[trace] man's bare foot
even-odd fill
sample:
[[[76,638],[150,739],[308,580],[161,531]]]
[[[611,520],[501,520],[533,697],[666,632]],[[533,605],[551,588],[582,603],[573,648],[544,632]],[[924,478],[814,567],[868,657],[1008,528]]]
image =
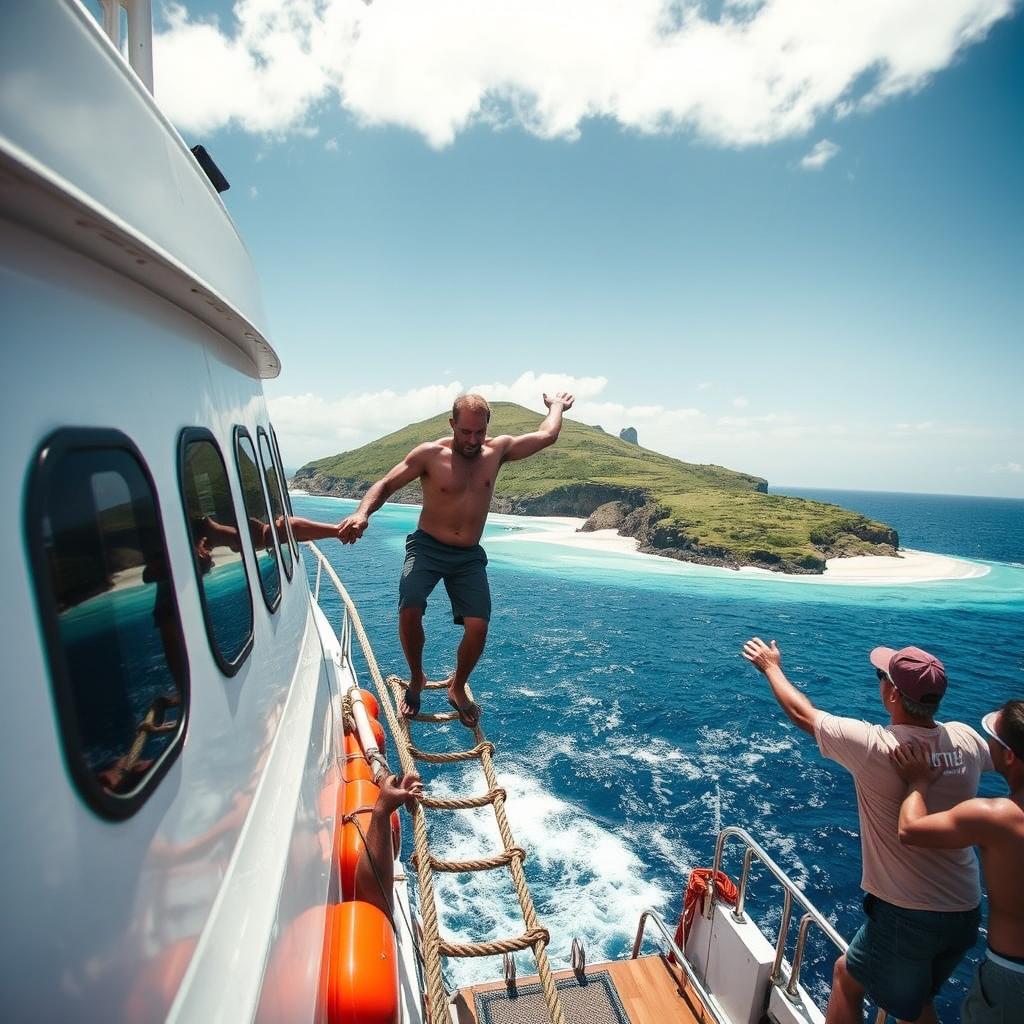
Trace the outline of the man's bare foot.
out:
[[[454,682],[454,676],[450,676],[447,682],[447,701],[457,713],[461,723],[468,728],[475,728],[479,722],[482,712],[480,707],[476,702],[469,698],[466,692],[465,684],[459,685]]]
[[[421,675],[412,679],[405,691],[405,696],[400,706],[400,712],[403,717],[409,719],[420,713],[421,701],[421,693],[426,681],[425,675]]]

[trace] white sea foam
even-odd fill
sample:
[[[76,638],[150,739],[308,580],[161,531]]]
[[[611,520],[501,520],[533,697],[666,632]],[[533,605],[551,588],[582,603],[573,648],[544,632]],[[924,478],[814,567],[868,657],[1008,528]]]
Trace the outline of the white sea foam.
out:
[[[591,961],[619,955],[632,936],[641,910],[648,906],[663,907],[669,895],[646,879],[643,862],[623,838],[597,823],[583,812],[544,790],[534,778],[510,772],[499,777],[510,798],[506,807],[513,836],[528,852],[526,871],[541,922],[551,931],[552,943],[548,952],[554,967],[568,967],[571,941],[575,935],[583,941]],[[520,934],[524,927],[508,871],[436,876],[435,887],[442,932],[454,941],[476,941]],[[489,807],[452,815],[448,827],[431,831],[431,843],[449,859],[465,859],[497,852],[501,847],[493,812]],[[452,961],[452,980],[459,986],[500,977],[500,961],[490,958]],[[457,787],[432,786],[431,794],[445,795],[480,787],[479,769],[467,770]],[[535,971],[530,954],[519,954],[518,965],[521,976]]]

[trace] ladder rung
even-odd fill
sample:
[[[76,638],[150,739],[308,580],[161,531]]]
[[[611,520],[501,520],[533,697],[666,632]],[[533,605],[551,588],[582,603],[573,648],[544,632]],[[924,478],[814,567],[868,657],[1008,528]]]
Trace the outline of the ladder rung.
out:
[[[485,806],[493,802],[499,795],[503,799],[507,798],[506,792],[502,787],[493,791],[469,797],[459,798],[442,798],[423,796],[420,801],[423,806],[434,809],[470,809]]]
[[[442,939],[439,943],[439,951],[443,956],[463,958],[500,955],[504,953],[529,949],[538,941],[546,946],[550,940],[549,932],[543,928],[538,928],[532,931],[516,937],[488,942],[470,943],[453,943]]]
[[[526,851],[522,848],[517,846],[487,858],[459,861],[453,861],[443,860],[430,855],[430,866],[434,871],[450,873],[458,873],[491,870],[508,865],[517,859],[522,863],[526,858]],[[417,855],[413,854],[413,860],[418,861]]]

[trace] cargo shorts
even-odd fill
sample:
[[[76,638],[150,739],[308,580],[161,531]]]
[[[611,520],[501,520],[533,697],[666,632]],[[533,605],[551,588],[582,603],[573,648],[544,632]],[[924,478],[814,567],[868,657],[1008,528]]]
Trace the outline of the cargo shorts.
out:
[[[451,603],[454,622],[461,625],[467,617],[489,620],[491,615],[491,599],[486,569],[488,557],[480,544],[465,548],[444,544],[419,528],[406,539],[406,555],[399,586],[399,609],[412,608],[426,609],[428,598],[439,580],[443,580]]]
[[[846,953],[847,968],[851,976],[863,986],[869,999],[893,1016],[901,1020],[913,1021],[951,975],[965,954],[974,946],[980,922],[980,908],[964,911],[929,911],[900,908],[868,893],[863,901],[867,919],[853,938]]]

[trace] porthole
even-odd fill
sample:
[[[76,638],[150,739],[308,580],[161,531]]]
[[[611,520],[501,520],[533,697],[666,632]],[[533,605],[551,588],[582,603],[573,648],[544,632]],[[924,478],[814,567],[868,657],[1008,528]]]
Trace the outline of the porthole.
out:
[[[155,486],[138,450],[126,436],[115,430],[63,429],[52,435],[40,449],[31,472],[26,510],[26,531],[41,622],[66,761],[80,794],[93,809],[110,818],[124,818],[137,811],[181,750],[188,712],[188,662]]]
[[[248,529],[255,556],[261,590],[268,609],[273,612],[278,608],[281,596],[281,583],[278,563],[276,540],[261,482],[257,459],[251,436],[244,427],[235,427],[235,455],[242,492]]]
[[[286,513],[280,478],[272,454],[270,443],[266,433],[261,426],[257,432],[260,457],[272,514],[272,519],[278,538],[282,563],[288,580],[292,579],[293,565],[291,543],[292,530]]]
[[[179,481],[206,630],[212,654],[222,672],[234,676],[250,651],[253,643],[253,612],[251,594],[236,514],[224,462],[213,435],[207,430],[190,428],[182,431],[179,441]]]

